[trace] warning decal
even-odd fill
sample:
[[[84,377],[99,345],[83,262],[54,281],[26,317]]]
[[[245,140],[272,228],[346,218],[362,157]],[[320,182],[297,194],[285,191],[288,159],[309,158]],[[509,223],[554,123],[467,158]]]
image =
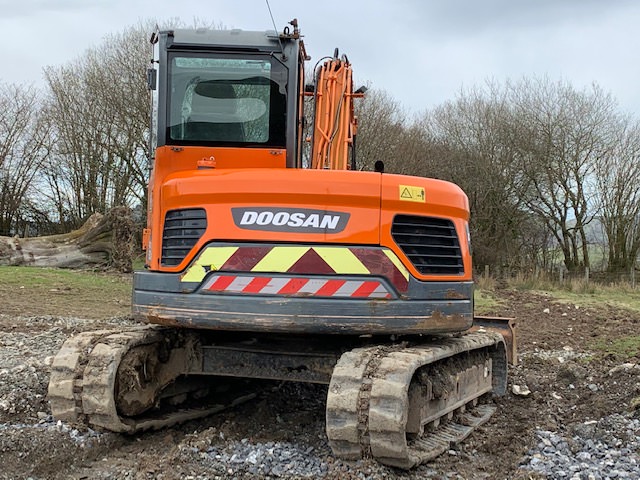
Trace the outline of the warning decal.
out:
[[[399,196],[400,200],[416,202],[424,203],[426,202],[425,195],[425,189],[422,187],[403,185],[399,185]]]
[[[273,286],[284,278],[299,282],[303,279],[310,279],[322,276],[330,277],[334,275],[366,275],[386,277],[400,293],[407,292],[410,274],[397,256],[388,248],[373,247],[313,245],[232,245],[217,244],[207,246],[181,277],[181,282],[202,282],[210,272],[219,272],[225,274],[219,281],[224,282],[230,279],[228,275],[250,273]],[[375,279],[362,279],[362,284],[350,283],[351,279],[340,279],[336,277],[326,285],[337,285],[334,280],[350,285],[355,289],[372,287],[372,292],[380,293],[371,281],[380,282]],[[243,282],[250,275],[242,275]],[[272,280],[264,279],[273,276]],[[308,285],[317,285],[312,282]]]

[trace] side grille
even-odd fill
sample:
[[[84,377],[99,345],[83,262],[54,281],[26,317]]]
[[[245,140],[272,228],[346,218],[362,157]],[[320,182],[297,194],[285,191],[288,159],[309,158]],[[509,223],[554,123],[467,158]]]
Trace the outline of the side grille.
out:
[[[394,219],[391,232],[394,240],[420,273],[425,274],[457,275],[464,273],[464,266],[458,238],[453,221],[446,219],[404,215],[397,215]]]
[[[204,233],[207,225],[206,214],[205,209],[185,209],[183,210],[174,210],[167,212],[164,223],[163,232],[161,265],[165,266],[176,266],[182,261]]]

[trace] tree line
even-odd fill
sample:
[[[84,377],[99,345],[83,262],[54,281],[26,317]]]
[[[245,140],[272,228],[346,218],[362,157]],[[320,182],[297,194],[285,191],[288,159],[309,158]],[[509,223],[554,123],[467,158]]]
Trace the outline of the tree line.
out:
[[[0,199],[0,235],[17,235],[24,236],[62,233],[78,228],[94,213],[105,213],[113,207],[124,205],[133,207],[145,202],[147,176],[149,103],[144,76],[150,57],[148,34],[151,29],[138,26],[106,37],[101,45],[87,50],[85,54],[70,63],[60,66],[49,66],[44,69],[45,87],[39,91],[30,86],[0,83],[0,184],[2,188]]]
[[[613,271],[634,269],[640,248],[640,124],[633,116],[622,112],[614,97],[595,84],[579,90],[566,81],[544,77],[492,82],[459,92],[454,99],[412,116],[388,92],[372,89],[355,105],[359,121],[357,145],[357,169],[372,170],[376,160],[384,159],[387,172],[438,178],[458,183],[470,198],[474,264],[517,270],[550,269],[560,262],[569,273],[601,267]],[[66,65],[45,67],[43,89],[0,82],[0,234],[25,236],[62,233],[79,227],[92,213],[104,213],[116,206],[128,206],[145,213],[148,164],[149,95],[144,78],[150,57],[149,34],[152,28],[148,22],[113,34]],[[601,245],[597,266],[593,260],[595,244]]]
[[[501,82],[491,81],[481,86],[458,92],[456,98],[411,119],[407,118],[398,102],[384,92],[376,92],[361,103],[359,113],[360,128],[358,142],[362,168],[369,168],[376,159],[385,158],[391,170],[400,173],[438,178],[455,182],[468,194],[471,210],[471,228],[475,263],[518,271],[549,270],[560,265],[569,272],[582,272],[586,269],[604,269],[610,272],[628,272],[636,266],[640,245],[640,125],[634,117],[621,111],[615,98],[595,84],[578,90],[568,82],[541,77]]]

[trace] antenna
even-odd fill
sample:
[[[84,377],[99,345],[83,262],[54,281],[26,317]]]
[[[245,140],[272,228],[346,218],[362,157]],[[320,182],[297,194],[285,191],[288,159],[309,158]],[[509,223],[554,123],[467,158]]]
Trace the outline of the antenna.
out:
[[[283,58],[284,58],[284,50],[281,39],[280,40],[280,35],[278,35],[278,29],[275,22],[271,9],[269,2],[269,0],[265,0],[273,26],[277,36]]]

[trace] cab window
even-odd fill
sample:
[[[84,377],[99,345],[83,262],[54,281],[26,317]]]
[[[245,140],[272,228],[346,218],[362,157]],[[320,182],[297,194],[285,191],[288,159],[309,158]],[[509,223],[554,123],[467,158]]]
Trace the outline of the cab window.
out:
[[[283,66],[269,58],[242,58],[199,56],[174,54],[170,62],[169,78],[168,143],[201,145],[218,144],[245,144],[283,147],[285,143],[286,78]]]

